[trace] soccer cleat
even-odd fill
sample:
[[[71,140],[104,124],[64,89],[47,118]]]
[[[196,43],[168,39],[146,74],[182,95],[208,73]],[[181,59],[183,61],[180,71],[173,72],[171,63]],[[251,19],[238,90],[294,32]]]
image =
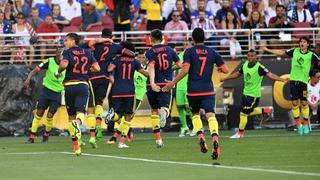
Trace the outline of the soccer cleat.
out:
[[[129,146],[124,143],[119,143],[118,146],[118,148],[122,149],[123,148],[129,148]]]
[[[106,111],[105,123],[108,124],[111,122],[113,117],[114,117],[115,113],[113,108],[110,108],[110,109]]]
[[[131,142],[129,143],[133,142],[133,137],[134,139],[133,134],[133,130],[131,130],[128,134],[128,142]]]
[[[197,133],[196,131],[191,131],[189,135],[191,137],[195,136]]]
[[[217,160],[219,158],[220,154],[220,147],[218,141],[214,141],[213,144],[212,155],[211,156],[213,160]]]
[[[299,135],[303,135],[304,132],[303,127],[304,126],[301,125],[297,126],[297,131]]]
[[[244,133],[236,132],[238,133],[236,133],[229,138],[231,139],[236,139],[243,138],[244,137]]]
[[[200,147],[200,151],[203,153],[207,153],[208,149],[207,150],[207,146],[204,139],[202,138],[201,137],[199,143]]]
[[[180,133],[178,137],[185,137],[185,135],[189,133],[189,129],[187,128],[181,128]]]
[[[302,128],[303,130],[303,134],[306,135],[310,132],[309,126],[308,125],[304,125]]]
[[[162,107],[159,109],[160,123],[160,127],[163,127],[161,128],[165,127],[167,118],[169,116],[169,112],[168,108],[164,107]]]
[[[96,139],[91,137],[89,140],[89,142],[93,149],[96,149],[98,147],[96,141]]]
[[[102,139],[103,135],[102,134],[102,130],[101,126],[96,126],[96,140],[98,140]]]
[[[112,137],[105,143],[110,144],[115,144],[116,140],[116,138],[114,137]]]
[[[34,142],[34,138],[28,138],[28,140],[24,143],[27,144],[33,144]]]
[[[160,140],[156,140],[156,147],[158,148],[162,148],[164,145],[162,139],[158,139]]]

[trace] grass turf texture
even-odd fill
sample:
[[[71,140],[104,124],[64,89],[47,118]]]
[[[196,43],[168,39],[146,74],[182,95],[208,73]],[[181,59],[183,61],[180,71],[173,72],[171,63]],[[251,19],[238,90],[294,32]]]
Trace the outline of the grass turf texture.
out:
[[[86,146],[81,149],[84,155],[77,157],[73,154],[66,154],[61,152],[72,152],[72,145],[69,137],[50,137],[48,144],[40,144],[41,138],[36,139],[36,144],[24,144],[26,137],[0,137],[0,179],[96,179],[100,178],[109,179],[201,179],[290,179],[320,179],[320,131],[312,131],[310,135],[306,136],[299,136],[294,132],[289,132],[285,130],[257,130],[255,131],[246,131],[246,137],[242,139],[230,139],[226,136],[232,135],[232,131],[221,131],[222,137],[220,141],[222,155],[218,161],[214,161],[210,159],[211,149],[209,142],[210,139],[207,133],[207,143],[210,150],[207,154],[200,153],[197,138],[193,137],[177,138],[178,133],[163,133],[162,135],[165,145],[162,149],[157,149],[151,133],[139,134],[135,134],[134,144],[128,143],[130,149],[118,149],[117,144],[111,145],[105,144],[105,140],[98,142],[98,149],[92,149],[88,142]],[[314,175],[300,174],[288,174],[276,172],[273,170],[281,170],[293,172],[312,173],[317,173]],[[151,160],[161,160],[161,162],[149,162],[135,159],[127,160],[118,158],[120,157],[141,158]],[[165,161],[185,162],[196,163],[198,164],[174,164]],[[234,169],[234,167],[254,168],[256,171],[245,169]],[[271,172],[263,172],[258,169],[271,169]],[[97,157],[93,155],[109,155],[102,157]],[[86,142],[89,136],[83,136]],[[221,164],[216,166],[210,166],[214,163],[214,164]],[[26,154],[34,152],[36,154]],[[109,156],[116,156],[116,158]]]

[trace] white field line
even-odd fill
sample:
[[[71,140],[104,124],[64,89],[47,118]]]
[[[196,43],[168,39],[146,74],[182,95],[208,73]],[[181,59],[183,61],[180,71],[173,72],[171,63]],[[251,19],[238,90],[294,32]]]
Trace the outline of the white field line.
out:
[[[82,153],[81,157],[82,156],[98,157],[107,158],[118,159],[125,160],[138,161],[152,163],[174,164],[183,165],[193,166],[210,167],[226,169],[241,170],[248,171],[263,172],[272,173],[276,173],[292,175],[313,176],[315,176],[320,177],[320,173],[301,172],[291,171],[282,170],[270,169],[266,169],[247,167],[229,166],[219,165],[205,164],[188,162],[168,161],[160,160],[156,160],[140,158],[136,158],[119,156],[106,155],[96,154]],[[0,155],[34,155],[53,154],[63,154],[74,155],[74,153],[70,152],[22,152],[20,153],[0,153]]]
[[[229,166],[219,165],[205,164],[188,162],[168,161],[160,160],[156,160],[140,158],[135,158],[118,156],[106,155],[92,154],[84,153],[80,155],[87,156],[96,157],[109,158],[125,160],[138,161],[154,163],[174,164],[183,165],[195,166],[210,167],[220,168],[227,169],[243,170],[248,171],[264,172],[273,173],[277,173],[293,175],[316,176],[320,177],[320,173],[299,172],[282,170],[270,169],[265,169],[246,167]],[[68,152],[61,152],[59,153],[65,154],[69,154],[74,155],[74,153]]]

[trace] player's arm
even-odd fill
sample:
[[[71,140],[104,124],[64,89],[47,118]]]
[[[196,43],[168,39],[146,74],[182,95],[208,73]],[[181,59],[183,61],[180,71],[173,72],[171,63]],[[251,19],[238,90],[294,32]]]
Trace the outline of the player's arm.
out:
[[[112,63],[111,62],[108,66],[107,70],[108,72],[112,72],[116,67],[116,65]]]
[[[289,80],[285,79],[284,79],[275,74],[271,73],[273,72],[269,72],[265,75],[270,79],[276,81],[281,81],[285,83]]]
[[[58,78],[60,77],[62,72],[66,69],[69,63],[69,61],[64,59],[60,61],[60,65],[59,66],[58,71],[55,72],[55,77]]]
[[[45,60],[37,66],[28,74],[27,79],[23,82],[23,86],[26,88],[28,88],[30,84],[31,78],[43,69],[47,69],[48,68],[49,60],[47,59]]]
[[[159,85],[158,87],[155,83],[155,63],[156,62],[152,61],[148,64],[148,70],[150,83],[152,90],[156,92],[160,92],[160,88],[161,89]]]
[[[225,64],[222,65],[218,67],[218,72],[223,72],[221,73],[227,74],[229,71],[229,69],[227,65]]]
[[[113,40],[109,38],[96,38],[98,39],[90,40],[89,39],[88,45],[91,49],[92,46],[93,48],[95,44],[102,43],[106,42],[113,43]],[[87,40],[88,40],[88,39],[84,39]]]
[[[145,76],[145,77],[149,77],[149,73],[142,68],[141,68],[137,71],[139,72]]]
[[[238,71],[237,71],[233,73],[228,76],[225,77],[220,79],[221,83],[222,82],[232,79],[236,79],[239,78],[242,74]]]
[[[228,66],[225,64],[220,54],[215,52],[214,51],[213,58],[215,59],[215,63],[218,67],[218,72],[221,72],[225,74],[229,72]]]
[[[135,57],[135,53],[130,50],[129,50],[125,48],[122,50],[122,54],[126,56],[133,57]]]
[[[167,81],[167,83],[162,89],[162,91],[166,92],[171,90],[174,86],[177,83],[184,77],[188,74],[190,68],[190,64],[188,63],[184,63],[181,71],[176,77],[173,81]]]
[[[284,57],[292,57],[291,54],[289,54],[291,50],[287,51],[275,49],[268,49],[267,47],[263,47],[263,50],[269,53],[273,54],[277,56]]]
[[[100,67],[98,63],[99,62],[94,62],[91,66],[90,71],[93,73],[99,72],[100,71]]]

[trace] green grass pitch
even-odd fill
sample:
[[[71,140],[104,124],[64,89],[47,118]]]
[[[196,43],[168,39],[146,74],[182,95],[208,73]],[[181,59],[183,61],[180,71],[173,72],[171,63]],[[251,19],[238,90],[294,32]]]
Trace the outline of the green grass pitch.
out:
[[[285,130],[257,130],[253,131],[246,131],[246,137],[242,139],[228,139],[233,132],[229,131],[221,131],[221,158],[217,161],[211,160],[209,150],[207,154],[200,153],[196,137],[177,138],[178,133],[163,133],[164,147],[160,149],[156,148],[152,133],[136,133],[133,144],[128,143],[130,149],[118,149],[116,145],[105,145],[105,140],[98,142],[98,149],[91,149],[89,144],[82,148],[83,155],[78,157],[72,154],[72,144],[69,137],[50,137],[48,144],[40,144],[41,138],[36,139],[36,144],[24,144],[26,137],[0,137],[0,179],[55,179],[64,179],[68,180],[75,179],[110,179],[125,180],[132,179],[136,180],[149,179],[178,179],[182,180],[191,179],[247,179],[304,179],[320,179],[320,131],[313,131],[307,136],[299,136],[294,132],[289,132]],[[83,140],[87,140],[89,136],[85,136]],[[207,134],[207,144],[210,139]]]

